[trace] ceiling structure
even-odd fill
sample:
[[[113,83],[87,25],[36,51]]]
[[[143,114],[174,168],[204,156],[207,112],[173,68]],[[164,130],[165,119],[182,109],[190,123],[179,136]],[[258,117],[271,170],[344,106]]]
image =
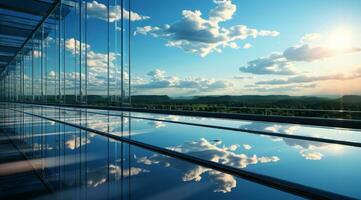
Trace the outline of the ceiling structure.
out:
[[[0,3],[0,72],[8,65],[12,62],[18,53],[25,45],[43,23],[45,20],[58,4],[60,0],[1,0]]]

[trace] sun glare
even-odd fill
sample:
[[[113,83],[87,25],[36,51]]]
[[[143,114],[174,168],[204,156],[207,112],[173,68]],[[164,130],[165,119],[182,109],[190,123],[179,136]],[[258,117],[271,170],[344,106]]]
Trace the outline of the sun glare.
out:
[[[351,48],[353,44],[352,43],[352,33],[350,29],[343,27],[342,28],[340,27],[330,32],[330,33],[326,41],[326,45],[331,48],[336,49],[344,49]]]

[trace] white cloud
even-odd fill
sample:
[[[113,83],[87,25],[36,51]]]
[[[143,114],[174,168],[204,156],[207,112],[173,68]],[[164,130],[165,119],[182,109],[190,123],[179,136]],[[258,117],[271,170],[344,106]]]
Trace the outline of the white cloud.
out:
[[[272,141],[282,141],[286,144],[298,150],[300,155],[307,160],[320,160],[325,156],[319,151],[335,148],[342,148],[341,145],[332,144],[312,141],[296,139],[288,138],[284,137],[268,136]],[[242,125],[241,128],[252,130],[260,130],[275,133],[281,133],[285,134],[292,135],[301,128],[297,125],[284,125],[268,123],[255,122],[248,124]],[[316,135],[312,137],[317,137]]]
[[[265,92],[271,92],[284,93],[288,94],[290,90],[291,91],[297,91],[307,89],[314,88],[318,85],[313,83],[311,84],[305,84],[287,85],[280,85],[282,86],[276,85],[260,85],[262,86],[256,85],[247,85],[245,86],[252,89],[252,91]]]
[[[87,48],[91,48],[89,47],[91,46],[85,43],[80,43],[80,41],[75,39],[76,38],[68,38],[70,39],[66,39],[65,44],[66,51],[67,50],[71,52],[71,53],[75,55],[75,54],[79,54],[80,50],[80,44],[82,45],[81,48],[83,51]]]
[[[161,80],[165,78],[165,71],[163,71],[159,69],[155,69],[155,70],[149,72],[146,74],[150,76],[151,77],[152,77],[153,80]]]
[[[107,84],[105,83],[108,79],[108,62],[109,64],[109,75],[110,73],[109,81],[113,83],[120,83],[122,74],[119,66],[116,66],[116,60],[120,55],[113,52],[106,53],[102,53],[93,51],[90,45],[85,43],[80,43],[77,39],[73,38],[68,38],[70,39],[66,39],[65,44],[66,50],[72,53],[73,55],[78,56],[80,53],[80,44],[83,52],[87,50],[88,79],[88,81],[90,88],[91,86],[93,91],[98,90],[101,92],[102,89],[99,86]],[[76,72],[70,72],[66,74],[68,78],[74,80],[80,77],[80,74]],[[128,74],[125,72],[123,75],[124,80],[128,80]],[[82,76],[85,77],[85,75],[83,72]]]
[[[321,41],[322,37],[323,36],[319,33],[310,33],[305,35],[301,38],[300,42],[304,44],[312,44],[312,43]]]
[[[166,126],[162,121],[152,121],[148,122],[148,124],[155,127],[156,128],[162,128]]]
[[[247,43],[243,45],[244,50],[245,49],[248,49],[252,47],[253,46],[249,43]]]
[[[232,19],[233,15],[236,11],[237,9],[236,5],[232,4],[231,0],[214,0],[214,4],[215,2],[217,5],[214,9],[210,10],[209,15],[210,22],[211,21],[218,22],[220,22],[226,21]]]
[[[267,57],[262,57],[248,62],[247,66],[240,67],[239,70],[242,72],[255,74],[260,75],[276,74],[279,75],[291,75],[296,74],[296,70],[294,68],[293,64],[286,59],[282,54],[278,53],[273,53]]]
[[[253,147],[251,145],[247,144],[243,144],[243,148],[246,150],[249,150]]]
[[[155,69],[147,73],[150,79],[147,80],[143,79],[137,83],[133,83],[133,88],[138,89],[149,89],[147,90],[154,89],[177,89],[179,93],[180,92],[212,92],[231,88],[233,87],[233,83],[227,80],[219,80],[203,78],[199,78],[190,77],[181,79],[181,78],[174,76],[167,76],[165,71],[159,69]],[[187,91],[179,91],[181,89]]]
[[[236,10],[236,5],[231,2],[231,0],[215,0],[216,7],[208,12],[209,18],[207,19],[203,18],[201,11],[197,10],[192,11],[190,10],[182,10],[182,19],[170,25],[166,24],[160,27],[156,26],[152,27],[153,26],[137,27],[137,28],[134,34],[150,35],[157,38],[162,38],[167,41],[166,46],[179,48],[187,52],[197,54],[204,57],[213,52],[221,52],[223,48],[227,47],[234,48],[239,48],[235,41],[244,40],[250,37],[255,38],[261,36],[268,36],[275,37],[279,35],[279,32],[267,30],[259,30],[248,27],[244,25],[235,25],[228,28],[220,26],[220,23],[231,20]]]
[[[92,18],[95,18],[106,21],[108,20],[108,9],[106,5],[98,2],[94,0],[95,1],[89,2],[87,4],[87,8],[88,16]],[[117,5],[113,6],[109,6],[109,22],[114,22],[120,20],[121,20],[122,14],[122,10],[121,6]],[[131,11],[131,21],[136,21],[145,20],[151,18],[148,16],[143,16],[135,12]],[[123,15],[125,19],[129,19],[129,11],[125,9],[123,9]]]
[[[140,174],[143,173],[148,173],[149,171],[147,170],[135,167],[125,168],[127,169],[122,170],[120,166],[114,165],[110,164],[112,165],[109,165],[109,172],[110,174],[115,176],[116,180],[119,180],[122,175],[122,171],[123,172],[123,176],[127,177],[131,176],[135,176]]]
[[[253,79],[256,77],[252,76],[247,76],[241,75],[237,75],[233,77],[234,79],[243,80],[249,79]]]
[[[321,160],[323,156],[323,154],[319,152],[309,152],[303,153],[303,152],[300,154],[308,160]]]
[[[264,163],[278,162],[280,158],[276,156],[263,156],[259,157],[255,155],[251,156],[241,153],[234,152],[238,149],[239,145],[235,144],[234,145],[219,147],[222,145],[222,141],[211,142],[203,138],[198,141],[190,141],[178,146],[168,147],[168,149],[204,159],[230,166],[237,168],[245,168],[249,165],[254,165]],[[183,166],[185,162],[181,162],[176,159],[156,154],[152,156],[146,157],[136,158],[137,162],[148,165],[157,164],[162,164],[166,167],[178,167],[181,169],[187,169],[182,178],[183,181],[193,181],[198,182],[206,175],[216,183],[217,187],[213,192],[221,192],[225,193],[229,192],[236,187],[236,180],[233,176],[214,170],[200,166],[193,167],[189,169],[189,166]]]
[[[36,58],[40,58],[42,56],[42,52],[37,50],[33,50],[33,57]]]
[[[307,83],[323,81],[336,80],[350,80],[354,79],[361,78],[361,74],[360,72],[359,74],[357,70],[355,72],[350,75],[338,74],[329,75],[317,76],[300,75],[287,78],[288,79],[274,79],[256,82],[257,85],[278,85],[293,84],[297,83],[298,84],[303,83]]]
[[[54,72],[53,70],[48,72],[48,77],[53,78],[56,76],[55,70]]]
[[[71,139],[70,139],[65,142],[65,146],[69,149],[74,150],[80,147],[88,144],[91,143],[91,138],[92,138],[96,135],[92,133],[90,133],[86,135],[88,136],[78,136],[72,135]]]
[[[334,49],[322,46],[312,46],[308,44],[306,44],[299,46],[295,46],[287,48],[283,53],[283,56],[289,61],[304,61],[309,62],[311,61],[323,59],[347,53],[360,52],[361,48],[336,49]]]
[[[126,178],[126,177],[135,176],[139,175],[143,173],[147,173],[150,171],[141,168],[135,167],[126,168],[122,169],[120,166],[112,164],[111,164],[107,167],[102,167],[88,172],[88,179],[87,183],[88,187],[96,187],[103,184],[107,182],[108,174],[108,172],[111,179],[112,180],[119,180],[123,177],[122,176]]]
[[[290,47],[283,51],[283,53],[275,52],[270,55],[266,57],[262,57],[249,61],[246,66],[243,66],[238,69],[242,72],[255,74],[262,75],[293,75],[298,74],[294,67],[294,62],[311,62],[316,60],[320,60],[344,54],[359,52],[361,52],[361,48],[357,48],[335,49],[323,46],[316,42],[321,38],[320,34],[313,33],[311,34],[307,34],[300,39],[300,44],[295,45]]]

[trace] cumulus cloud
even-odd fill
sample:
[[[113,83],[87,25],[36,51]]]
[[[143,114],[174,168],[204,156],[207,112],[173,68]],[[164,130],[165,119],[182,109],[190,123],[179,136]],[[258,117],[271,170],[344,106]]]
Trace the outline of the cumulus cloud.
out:
[[[207,92],[211,92],[229,88],[233,87],[233,83],[227,80],[219,80],[203,78],[198,78],[190,77],[182,79],[178,77],[174,76],[167,76],[165,71],[159,69],[155,69],[147,73],[149,80],[144,80],[138,83],[133,83],[133,87],[136,89],[181,89],[190,91]]]
[[[300,43],[303,44],[310,44],[320,42],[322,38],[322,35],[319,33],[309,33],[305,35],[301,38]]]
[[[33,50],[33,57],[38,58],[40,58],[42,56],[42,52],[37,50]]]
[[[248,62],[247,66],[245,66],[238,69],[242,72],[249,73],[260,75],[274,74],[281,75],[291,75],[296,74],[296,70],[294,68],[293,64],[286,59],[282,54],[277,53],[273,53],[267,57],[262,57]]]
[[[94,0],[95,1],[87,2],[87,13],[90,18],[94,18],[106,21],[108,20],[108,9],[106,5],[98,2]],[[114,22],[120,20],[121,20],[122,14],[122,10],[121,6],[117,5],[113,6],[109,6],[109,22]],[[131,14],[131,21],[136,21],[145,20],[151,18],[148,16],[143,16],[135,12],[131,11],[131,13],[129,13],[129,11],[125,9],[123,9],[123,14],[124,18],[128,20],[129,18],[129,14]]]
[[[106,53],[98,52],[93,51],[91,45],[84,43],[82,43],[78,40],[74,38],[68,38],[65,42],[65,46],[66,50],[75,56],[77,56],[80,54],[80,50],[84,51],[87,50],[88,80],[88,85],[94,91],[104,92],[99,86],[106,85],[106,81],[108,81],[108,68],[109,70],[109,82],[114,83],[120,84],[122,75],[119,65],[116,65],[116,59],[120,59],[120,55],[113,52]],[[80,75],[85,79],[85,73],[81,74],[77,72],[69,72],[66,74],[69,80],[79,79]],[[123,75],[124,80],[128,80],[128,73],[124,72]],[[70,80],[69,84],[74,84]]]
[[[248,144],[244,144],[243,147],[245,150],[249,150],[253,147],[252,146]]]
[[[209,15],[210,20],[212,21],[219,22],[226,21],[232,19],[233,15],[236,11],[237,9],[236,5],[232,4],[231,0],[214,0],[214,1],[217,5],[214,9],[210,10]]]
[[[283,92],[287,93],[290,91],[297,91],[307,89],[314,88],[318,85],[313,83],[311,84],[306,84],[288,85],[247,85],[248,88],[252,88],[252,91],[265,92],[277,92],[281,93]]]
[[[312,141],[295,139],[282,137],[268,136],[272,141],[282,141],[286,144],[298,150],[300,155],[307,160],[320,160],[325,156],[319,151],[329,149],[334,147],[341,148],[341,145],[332,144]],[[297,125],[285,125],[266,123],[256,122],[245,124],[246,125],[241,125],[241,128],[252,130],[260,130],[268,132],[276,133],[280,133],[292,135],[301,127]]]
[[[323,154],[319,152],[309,152],[303,153],[303,152],[300,154],[308,160],[321,160],[323,156]]]
[[[80,147],[88,144],[91,143],[91,138],[95,136],[94,134],[88,134],[88,137],[84,136],[74,136],[73,134],[72,138],[66,141],[65,144],[66,147],[71,150],[74,150]]]
[[[323,81],[338,80],[350,80],[354,79],[361,78],[361,73],[358,73],[356,69],[356,71],[350,75],[338,74],[329,75],[317,76],[300,75],[287,78],[288,79],[275,79],[263,81],[256,82],[257,85],[279,85],[292,84],[296,83],[298,84],[303,83],[307,83]]]
[[[287,48],[283,53],[283,55],[287,60],[292,61],[307,61],[305,62],[313,61],[335,56],[342,54],[349,53],[360,52],[361,48],[336,49],[326,47],[322,46],[312,46],[308,44],[303,44],[305,45],[291,47]]]
[[[88,179],[89,179],[87,183],[88,187],[97,187],[107,182],[108,174],[109,172],[110,179],[113,180],[120,180],[122,176],[126,178],[126,177],[135,176],[139,175],[143,173],[147,173],[150,171],[141,168],[135,167],[126,168],[122,169],[120,166],[112,164],[111,164],[107,167],[102,167],[92,171],[88,172]]]
[[[85,43],[82,43],[78,40],[74,38],[70,38],[65,40],[65,47],[68,52],[69,50],[72,54],[77,55],[79,55],[80,51],[80,47],[82,51],[88,50],[87,51],[87,65],[89,66],[90,70],[92,69],[96,69],[96,73],[102,72],[106,72],[108,64],[108,53],[103,53],[95,52],[92,50],[90,45]],[[116,54],[113,52],[109,52],[109,61],[111,66],[109,66],[114,68],[114,64],[113,62],[116,58]]]
[[[262,75],[293,75],[298,74],[294,66],[294,62],[310,62],[349,53],[361,52],[361,48],[355,48],[337,49],[328,47],[320,44],[316,42],[321,38],[320,34],[314,33],[310,34],[307,34],[301,38],[299,44],[289,47],[281,53],[277,52],[272,53],[268,56],[255,59],[248,62],[246,66],[243,66],[238,69],[242,72],[255,74]]]
[[[49,79],[50,78],[54,78],[56,76],[56,72],[52,70],[53,71],[49,71],[48,74]]]
[[[248,49],[252,47],[253,46],[249,43],[247,43],[243,45],[244,50],[245,49]]]
[[[162,121],[158,121],[154,120],[156,121],[149,121],[148,124],[156,128],[162,128],[166,127],[166,124]],[[179,120],[179,117],[177,116],[171,115],[167,115],[169,116],[159,117],[154,116],[154,118],[161,120],[177,121]]]
[[[179,152],[188,154],[197,157],[230,166],[237,168],[245,168],[249,165],[254,165],[264,163],[278,162],[280,158],[276,156],[257,156],[255,155],[251,156],[241,153],[235,153],[239,146],[236,144],[228,146],[221,146],[223,141],[209,141],[206,139],[202,138],[198,141],[193,141],[185,142],[184,144],[176,146],[168,147],[168,149]],[[206,175],[216,183],[217,187],[213,192],[221,192],[225,193],[229,192],[236,187],[236,180],[233,176],[214,170],[200,166],[193,167],[189,168],[183,164],[180,168],[180,162],[176,159],[156,154],[152,156],[136,158],[137,162],[147,165],[158,164],[162,164],[166,167],[178,167],[181,169],[186,169],[182,178],[183,181],[193,181],[198,182]]]
[[[155,127],[156,128],[162,128],[166,126],[162,121],[152,121],[148,122],[148,124]]]
[[[164,79],[165,75],[165,71],[163,71],[159,69],[154,69],[156,70],[153,70],[147,73],[147,76],[148,74],[151,78],[152,77],[153,80],[160,80]]]
[[[237,9],[236,5],[230,0],[214,0],[216,7],[210,10],[208,14],[209,18],[207,19],[202,16],[202,12],[198,10],[190,11],[192,10],[182,10],[182,19],[170,25],[166,24],[162,26],[153,26],[137,27],[135,34],[150,35],[156,38],[161,38],[167,41],[166,46],[179,48],[187,52],[197,54],[204,57],[213,52],[221,52],[223,48],[229,47],[232,48],[239,48],[235,42],[239,40],[244,40],[250,37],[256,38],[257,37],[263,37],[268,36],[275,37],[279,35],[280,32],[268,30],[259,30],[247,27],[246,25],[235,25],[227,28],[220,26],[220,23],[230,20],[233,16]]]
[[[79,54],[80,50],[80,48],[83,50],[87,48],[91,48],[89,47],[91,46],[85,43],[81,43],[78,39],[77,41],[75,38],[67,38],[65,42],[65,46],[66,50],[70,51],[71,53],[75,55],[75,54]],[[80,46],[81,44],[81,48]]]
[[[249,79],[253,79],[256,77],[251,76],[237,75],[233,77],[234,79],[243,80]]]

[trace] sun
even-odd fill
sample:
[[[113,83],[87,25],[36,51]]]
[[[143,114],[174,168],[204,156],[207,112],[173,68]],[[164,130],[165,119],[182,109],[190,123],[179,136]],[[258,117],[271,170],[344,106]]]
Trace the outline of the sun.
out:
[[[339,27],[330,32],[326,40],[326,46],[328,46],[330,48],[340,50],[344,49],[351,48],[353,44],[352,43],[352,32],[349,28],[345,27]]]

